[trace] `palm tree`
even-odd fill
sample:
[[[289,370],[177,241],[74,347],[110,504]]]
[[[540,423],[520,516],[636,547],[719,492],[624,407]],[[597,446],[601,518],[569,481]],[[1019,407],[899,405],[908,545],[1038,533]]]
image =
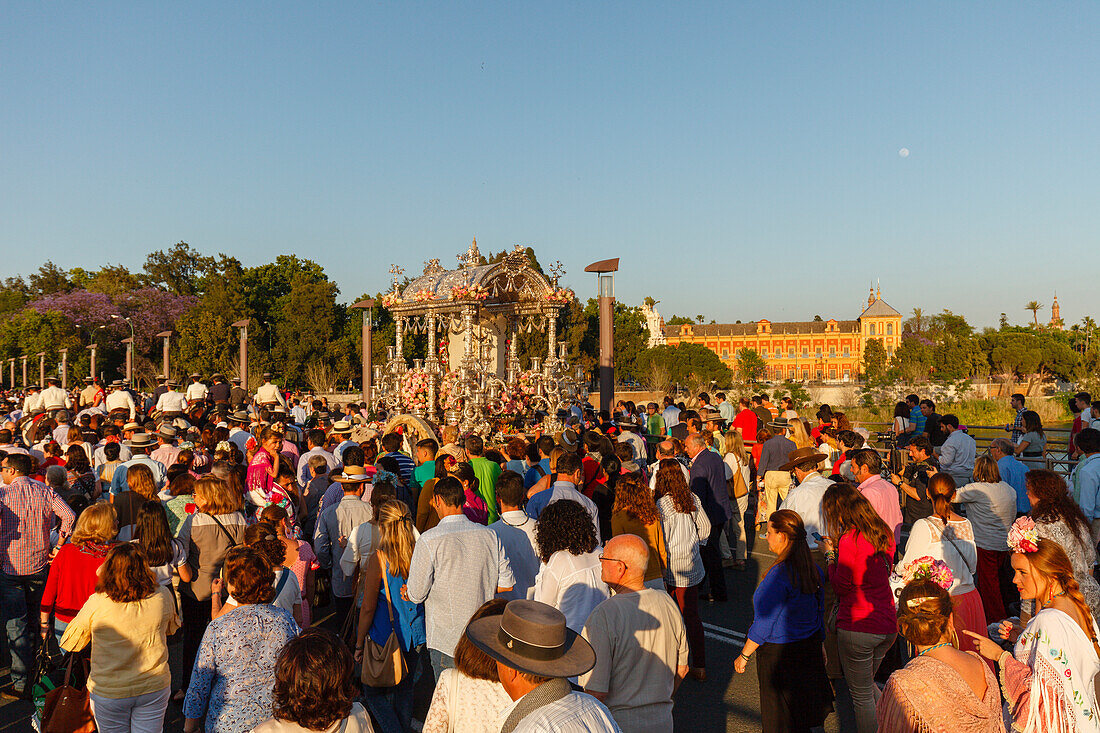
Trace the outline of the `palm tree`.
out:
[[[1091,317],[1087,316],[1082,319],[1082,325],[1085,332],[1086,340],[1086,352],[1090,346],[1092,332],[1096,329],[1097,325],[1096,321]]]
[[[920,307],[915,307],[912,312],[913,314],[914,328],[915,334],[919,335],[921,333],[923,326],[923,311]]]
[[[1033,312],[1033,320],[1035,328],[1038,329],[1037,312],[1040,309],[1044,308],[1044,305],[1038,302],[1033,300],[1028,302],[1024,308]]]

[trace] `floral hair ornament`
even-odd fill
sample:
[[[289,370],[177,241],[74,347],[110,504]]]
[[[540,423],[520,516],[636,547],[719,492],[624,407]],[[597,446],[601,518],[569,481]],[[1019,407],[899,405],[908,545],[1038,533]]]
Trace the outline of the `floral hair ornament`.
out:
[[[927,556],[923,556],[908,563],[902,570],[901,574],[904,586],[916,581],[929,580],[945,590],[950,588],[954,579],[951,569],[944,561]],[[909,608],[916,608],[922,603],[930,599],[930,597],[919,597],[910,599],[906,602]]]
[[[1007,545],[1014,553],[1030,553],[1037,552],[1039,537],[1034,520],[1026,515],[1017,519],[1012,526],[1008,534]]]
[[[398,477],[393,473],[382,469],[378,469],[372,481],[373,484],[387,483],[387,482],[396,487],[398,484]]]

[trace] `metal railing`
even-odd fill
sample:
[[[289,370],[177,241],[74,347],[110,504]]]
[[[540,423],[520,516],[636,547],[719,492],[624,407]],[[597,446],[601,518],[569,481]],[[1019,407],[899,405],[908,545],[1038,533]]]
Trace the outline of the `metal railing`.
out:
[[[1047,439],[1043,459],[1028,458],[1023,462],[1032,468],[1042,466],[1061,475],[1068,480],[1070,474],[1078,461],[1069,457],[1068,453],[1070,430],[1065,428],[1043,428]],[[987,450],[994,439],[1010,436],[1003,425],[994,426],[982,425],[965,425],[966,431],[976,442],[979,454]],[[856,427],[863,427],[872,433],[871,446],[881,453],[887,454],[890,449],[881,438],[881,434],[889,431],[892,427],[892,423],[881,422],[858,422],[852,424]]]

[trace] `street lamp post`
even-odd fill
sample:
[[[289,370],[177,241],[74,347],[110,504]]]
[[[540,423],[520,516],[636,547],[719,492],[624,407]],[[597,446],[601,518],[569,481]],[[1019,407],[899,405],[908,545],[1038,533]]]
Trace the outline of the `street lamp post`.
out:
[[[173,330],[167,330],[156,334],[156,337],[164,339],[163,340],[162,366],[163,370],[162,372],[166,379],[170,379],[170,373],[169,369],[170,365],[169,356],[169,340]]]
[[[86,347],[90,352],[90,375],[94,380],[96,377],[96,366],[97,344],[93,341],[90,345]]]
[[[121,340],[126,346],[126,381],[132,383],[133,339],[132,337]]]
[[[614,343],[613,339],[614,273],[618,268],[619,258],[614,258],[596,262],[585,268],[585,272],[597,273],[598,293],[600,342],[599,371],[600,399],[600,410],[610,412],[614,399]]]
[[[114,320],[125,320],[129,326],[131,333],[129,340],[122,340],[127,344],[126,367],[126,380],[132,383],[133,369],[133,351],[135,344],[135,334],[133,324],[130,317],[126,317],[116,314],[110,314],[110,318]]]
[[[232,324],[233,327],[240,329],[239,336],[239,364],[241,385],[244,390],[248,390],[247,348],[247,337],[250,320],[246,318]]]
[[[363,321],[362,326],[362,399],[369,411],[372,407],[372,387],[371,383],[372,373],[372,309],[375,303],[374,299],[366,299],[355,303],[350,307],[362,310]],[[433,347],[429,346],[429,351]]]
[[[61,377],[62,381],[62,389],[67,391],[68,364],[67,360],[68,352],[68,348],[60,348],[61,360],[61,367],[62,373]]]

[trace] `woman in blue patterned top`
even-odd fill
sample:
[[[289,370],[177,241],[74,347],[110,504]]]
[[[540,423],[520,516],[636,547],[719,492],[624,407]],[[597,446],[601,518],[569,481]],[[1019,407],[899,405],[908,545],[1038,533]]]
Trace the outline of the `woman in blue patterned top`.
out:
[[[752,654],[759,649],[757,668],[761,699],[762,728],[769,732],[807,731],[822,724],[832,705],[832,692],[826,677],[822,647],[823,615],[823,581],[820,569],[814,564],[810,554],[804,524],[799,514],[790,510],[778,510],[769,515],[767,537],[769,548],[778,557],[754,592],[754,620],[748,631],[746,644],[735,662],[736,673],[743,673]]]
[[[234,547],[225,555],[225,586],[240,606],[210,622],[204,633],[183,707],[185,733],[197,732],[199,719],[205,716],[207,733],[244,733],[271,717],[274,671],[279,654],[285,644],[299,633],[299,628],[288,612],[271,604],[274,594],[274,573],[267,560],[251,547]]]

